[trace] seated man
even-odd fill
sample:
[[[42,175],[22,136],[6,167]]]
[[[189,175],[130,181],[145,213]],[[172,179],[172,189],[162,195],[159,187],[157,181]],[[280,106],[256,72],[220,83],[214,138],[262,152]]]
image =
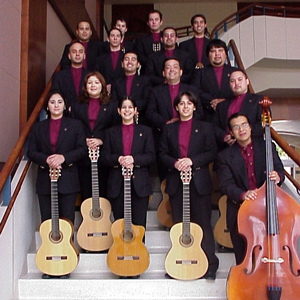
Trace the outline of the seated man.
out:
[[[125,76],[118,78],[114,83],[112,87],[112,96],[113,100],[120,101],[124,98],[125,95],[130,96],[130,98],[134,100],[137,106],[138,120],[139,124],[147,125],[148,123],[146,119],[146,100],[152,86],[151,85],[150,78],[142,75],[138,75],[137,70],[140,65],[137,54],[134,52],[128,52],[124,54],[122,62],[122,66],[125,72]]]
[[[218,104],[214,115],[213,122],[216,138],[218,145],[219,149],[224,149],[227,145],[230,146],[235,142],[235,140],[230,133],[230,129],[227,127],[228,122],[228,118],[234,113],[240,112],[246,115],[249,120],[251,126],[252,132],[253,137],[263,135],[262,124],[261,120],[262,112],[261,106],[259,103],[263,97],[259,95],[255,94],[251,94],[248,89],[249,84],[249,80],[245,72],[241,69],[237,69],[231,73],[229,80],[230,88],[234,96]]]
[[[234,113],[228,120],[228,126],[236,142],[231,146],[219,153],[216,164],[218,179],[221,190],[227,197],[227,213],[226,215],[227,227],[230,233],[237,265],[243,262],[246,246],[244,238],[238,233],[237,226],[237,217],[240,206],[243,201],[254,201],[257,197],[257,189],[262,186],[266,179],[266,162],[265,149],[266,145],[263,137],[251,138],[251,127],[246,116],[240,113]],[[270,174],[270,179],[275,181],[275,183],[280,185],[284,180],[284,171],[282,163],[276,151],[275,145],[272,146],[274,169]]]
[[[82,67],[85,56],[85,50],[83,45],[79,42],[75,42],[70,45],[69,50],[68,58],[69,58],[71,64],[71,68],[62,70],[58,72],[54,73],[52,81],[51,90],[55,90],[60,92],[64,95],[67,100],[69,106],[71,106],[76,102],[79,95],[81,93],[84,82],[85,76],[90,72]]]
[[[83,67],[91,71],[94,71],[96,62],[98,56],[104,53],[104,47],[103,42],[96,40],[91,40],[92,32],[89,22],[80,21],[77,26],[76,32],[78,39],[83,45],[85,49],[86,56],[83,62]],[[70,47],[72,43],[66,45],[60,63],[61,69],[66,69],[71,67],[70,61],[68,57]]]
[[[178,39],[176,31],[173,27],[168,27],[163,30],[161,40],[163,44],[164,48],[162,51],[150,55],[146,68],[146,75],[150,76],[153,85],[158,85],[164,83],[165,79],[163,75],[163,66],[165,59],[169,57],[173,57],[179,60],[182,71],[181,82],[189,84],[192,78],[192,75],[194,70],[194,66],[189,54],[186,52],[181,50],[177,47],[177,43]]]

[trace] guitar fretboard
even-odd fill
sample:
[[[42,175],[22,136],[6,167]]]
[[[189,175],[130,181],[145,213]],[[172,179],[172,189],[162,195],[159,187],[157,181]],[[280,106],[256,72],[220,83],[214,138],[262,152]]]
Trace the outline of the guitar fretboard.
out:
[[[98,175],[98,168],[97,161],[92,161],[91,163],[91,167],[92,185],[92,201],[93,209],[92,207],[93,213],[93,215],[97,215],[98,212],[100,212],[99,196],[99,192]]]
[[[183,183],[183,236],[190,236],[190,192],[189,187],[190,189],[189,183]]]
[[[57,180],[51,180],[51,207],[52,227],[52,236],[51,234],[52,239],[56,241],[60,239],[59,220],[59,214],[58,195],[58,189]]]

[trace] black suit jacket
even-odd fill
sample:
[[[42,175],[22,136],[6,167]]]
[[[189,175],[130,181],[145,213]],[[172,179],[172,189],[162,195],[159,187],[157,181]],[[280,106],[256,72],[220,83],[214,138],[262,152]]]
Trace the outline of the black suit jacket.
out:
[[[152,86],[149,77],[136,74],[133,79],[130,95],[135,102],[139,113],[139,124],[146,124],[146,105],[148,96]],[[126,75],[116,80],[112,87],[112,97],[114,101],[119,101],[123,99],[127,95],[126,84]]]
[[[113,70],[113,68],[111,56],[110,52],[104,54],[99,57],[98,57],[96,65],[96,70],[100,72],[104,77],[107,84],[113,84],[113,82],[119,78],[124,76],[125,74],[121,64],[124,52],[120,51],[118,58],[117,63],[115,70]]]
[[[95,70],[96,62],[98,56],[105,52],[103,42],[95,40],[91,40],[88,42],[87,53],[86,51],[87,68],[88,70],[93,71]],[[67,69],[71,67],[71,63],[69,58],[68,56],[71,43],[70,43],[65,46],[62,57],[60,63],[61,70],[63,69]]]
[[[103,142],[105,139],[105,133],[107,129],[121,122],[121,120],[117,112],[117,102],[108,102],[110,103],[100,105],[100,109],[95,125],[93,129],[91,128],[88,113],[88,103],[76,103],[72,106],[71,111],[72,117],[81,121],[83,125],[85,136],[85,138],[91,138],[93,137],[101,139]],[[81,162],[82,165],[90,165],[90,160],[88,154]],[[99,164],[102,161],[102,157],[100,155]]]
[[[263,97],[259,95],[247,92],[243,101],[242,106],[240,112],[248,117],[251,127],[252,131],[251,135],[257,137],[263,135],[262,124],[261,120],[262,114],[262,109],[259,103]],[[226,146],[226,143],[223,142],[223,139],[226,134],[228,134],[227,129],[228,114],[228,110],[234,98],[230,98],[218,104],[213,118],[213,122],[216,138],[218,143],[222,146]]]
[[[190,39],[182,42],[178,45],[180,49],[189,53],[190,57],[193,61],[193,65],[195,69],[195,67],[199,61],[198,60],[198,55],[195,41],[195,37],[194,37]],[[209,41],[209,39],[205,37],[204,39],[202,55],[201,61],[204,67],[208,66],[210,64],[209,61],[209,60],[206,54],[206,46],[208,45]]]
[[[135,49],[138,55],[140,64],[141,64],[142,68],[141,70],[143,74],[145,73],[146,69],[147,62],[150,55],[156,52],[157,51],[153,51],[153,38],[151,33],[139,37],[136,41],[135,48]],[[163,45],[161,41],[159,41],[159,43],[161,51],[163,50]]]
[[[248,177],[246,165],[242,155],[239,144],[235,143],[230,147],[229,147],[218,154],[216,165],[217,165],[217,174],[220,187],[223,193],[228,196],[227,205],[227,223],[228,229],[232,229],[236,221],[238,210],[240,206],[240,197],[242,193],[249,190]],[[265,175],[266,165],[265,146],[265,142],[263,138],[253,138],[254,159],[255,175],[258,188],[262,186],[266,179],[266,173]],[[274,170],[277,171],[281,179],[280,185],[283,182],[285,177],[282,163],[278,155],[274,143],[272,151],[273,152]]]
[[[159,131],[163,129],[167,121],[171,120],[173,117],[173,111],[171,97],[168,84],[166,83],[161,85],[160,85],[153,88],[150,93],[147,102],[147,109],[146,114],[147,118],[154,127]],[[198,99],[198,105],[197,109],[194,114],[196,119],[201,119],[203,116],[201,102],[199,98],[197,89],[193,86],[184,83],[180,83],[179,92],[184,91],[190,91],[194,93]]]
[[[212,126],[211,124],[193,119],[192,129],[191,134],[188,153],[188,157],[193,161],[192,170],[192,181],[196,188],[199,195],[205,195],[212,192],[212,187],[209,169],[209,164],[215,159],[217,152],[217,148]],[[178,185],[181,185],[180,173],[174,166],[176,161],[181,157],[179,142],[179,127],[180,121],[166,125],[163,131],[161,139],[160,150],[159,152],[161,160],[168,169],[167,182],[165,192],[172,196],[176,192]]]
[[[154,144],[151,129],[148,127],[140,125],[134,125],[134,132],[131,155],[134,157],[134,166],[132,180],[133,187],[139,197],[145,197],[152,194],[152,186],[148,168],[155,160],[155,155]],[[122,169],[118,161],[119,156],[124,155],[123,146],[122,125],[119,125],[107,130],[106,139],[103,147],[102,154],[105,164],[110,167],[110,171],[108,181],[108,187],[107,194],[109,198],[115,198],[118,196],[123,185]]]
[[[68,102],[69,107],[70,106],[74,103],[77,102],[78,95],[77,95],[73,77],[71,69],[67,69],[54,73],[52,81],[51,90],[53,90],[60,91],[66,98]],[[85,78],[85,77],[89,72],[89,71],[83,68],[82,69],[81,79],[79,89],[79,94],[81,93]]]
[[[34,163],[38,164],[38,168],[36,184],[36,190],[37,194],[49,195],[51,192],[51,185],[49,175],[49,167],[46,161],[48,157],[53,154],[61,154],[65,157],[65,161],[62,165],[61,175],[58,180],[58,192],[64,194],[74,193],[79,192],[79,184],[77,164],[75,164],[87,154],[87,150],[84,133],[82,125],[79,121],[64,117],[63,116],[56,146],[56,150],[54,153],[50,140],[50,121],[49,119],[36,123],[33,127],[29,137],[28,151],[27,155]]]
[[[146,75],[150,76],[152,84],[155,85],[163,84],[165,80],[163,73],[163,65],[166,58],[165,51],[156,52],[150,55],[148,61],[146,68]],[[181,69],[184,71],[181,77],[181,82],[190,84],[195,66],[188,53],[184,51],[179,49],[175,47],[173,56],[179,60]]]

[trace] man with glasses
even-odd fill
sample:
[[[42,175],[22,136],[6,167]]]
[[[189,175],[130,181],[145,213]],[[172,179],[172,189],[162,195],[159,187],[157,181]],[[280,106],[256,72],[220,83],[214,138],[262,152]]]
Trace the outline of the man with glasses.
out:
[[[239,208],[243,201],[255,201],[257,194],[257,189],[262,186],[266,179],[265,171],[266,169],[265,142],[262,137],[251,137],[251,127],[248,118],[244,115],[240,113],[235,113],[228,119],[228,126],[233,137],[237,141],[230,147],[229,147],[218,154],[217,163],[217,170],[218,180],[223,194],[227,195],[227,216],[226,214],[227,228],[229,229],[237,265],[240,264],[244,258],[246,247],[245,241],[243,237],[239,235],[237,228],[237,216]],[[280,185],[284,180],[284,171],[282,163],[278,155],[274,143],[273,148],[274,171],[270,172],[270,179],[275,181],[275,183]]]
[[[258,103],[264,98],[260,95],[250,93],[248,89],[249,84],[249,80],[244,70],[240,69],[236,69],[230,74],[229,81],[229,85],[232,92],[233,96],[218,104],[212,121],[219,150],[221,150],[232,145],[235,141],[234,137],[230,134],[230,130],[227,125],[228,119],[233,113],[240,112],[246,115],[251,126],[252,132],[252,136],[262,136],[263,134],[261,119],[262,113],[261,105]]]

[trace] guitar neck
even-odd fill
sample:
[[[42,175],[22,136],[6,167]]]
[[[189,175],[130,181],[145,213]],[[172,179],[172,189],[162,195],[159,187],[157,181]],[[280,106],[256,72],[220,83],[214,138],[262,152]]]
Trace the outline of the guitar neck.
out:
[[[183,235],[186,236],[190,236],[190,188],[189,183],[183,183]]]
[[[52,236],[53,240],[57,240],[60,238],[59,221],[59,215],[58,196],[58,189],[57,180],[51,180],[51,207],[52,227]]]
[[[91,163],[91,167],[92,185],[92,208],[93,212],[98,211],[100,211],[99,195],[99,191],[98,174],[98,168],[97,161],[92,161]]]
[[[124,232],[127,233],[131,233],[132,231],[132,221],[131,202],[131,181],[130,177],[128,178],[124,178]]]

